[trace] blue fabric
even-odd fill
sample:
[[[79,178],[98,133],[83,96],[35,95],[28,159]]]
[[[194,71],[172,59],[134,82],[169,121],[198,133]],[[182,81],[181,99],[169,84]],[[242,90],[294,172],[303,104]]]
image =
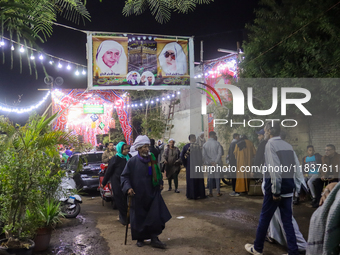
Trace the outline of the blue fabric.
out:
[[[268,228],[271,220],[278,206],[279,207],[284,228],[286,235],[288,247],[288,255],[298,255],[299,253],[295,233],[294,228],[292,222],[292,197],[283,198],[283,196],[279,202],[273,200],[272,194],[265,193],[264,199],[259,222],[256,234],[256,238],[254,242],[254,247],[256,251],[262,253],[263,251],[264,243]]]
[[[319,165],[318,167],[317,164],[316,159],[314,154],[312,157],[306,156],[306,160],[305,158],[306,164],[310,165],[309,166],[308,168],[309,170],[309,174],[318,174],[319,169]]]

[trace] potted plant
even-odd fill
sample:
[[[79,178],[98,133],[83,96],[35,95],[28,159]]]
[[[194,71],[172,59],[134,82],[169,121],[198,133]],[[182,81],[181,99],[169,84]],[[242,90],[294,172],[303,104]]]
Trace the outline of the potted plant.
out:
[[[8,253],[22,254],[14,249],[21,248],[30,255],[34,246],[34,242],[26,239],[33,237],[37,227],[36,222],[26,215],[28,209],[33,214],[38,215],[38,211],[39,205],[45,196],[48,182],[57,182],[61,180],[59,167],[57,163],[59,161],[59,154],[56,149],[58,144],[63,144],[68,143],[73,139],[70,134],[63,131],[52,131],[48,125],[57,115],[48,118],[37,116],[32,117],[25,126],[12,125],[6,118],[0,117],[0,153],[0,184],[2,191],[0,195],[0,221],[4,223],[5,240],[0,240],[0,249],[6,249]]]
[[[44,203],[38,206],[38,215],[34,215],[28,210],[27,214],[29,218],[37,220],[37,224],[39,228],[37,229],[37,233],[34,239],[35,245],[34,251],[43,251],[47,249],[49,245],[52,233],[52,231],[56,225],[60,222],[60,218],[64,216],[60,209],[60,203],[52,199],[46,199]]]

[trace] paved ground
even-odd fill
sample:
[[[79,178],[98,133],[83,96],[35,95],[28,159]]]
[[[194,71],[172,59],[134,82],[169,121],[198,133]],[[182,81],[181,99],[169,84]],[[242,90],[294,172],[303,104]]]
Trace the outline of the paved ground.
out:
[[[185,173],[180,173],[180,194],[163,190],[163,197],[172,215],[172,219],[167,224],[165,229],[160,237],[161,241],[166,242],[169,247],[165,250],[154,249],[149,244],[139,249],[129,234],[127,245],[124,245],[125,228],[117,221],[118,211],[112,209],[109,202],[102,206],[101,198],[95,193],[84,196],[81,212],[77,219],[65,219],[62,224],[53,234],[50,250],[41,254],[45,255],[49,254],[68,255],[72,254],[81,255],[156,254],[225,254],[246,255],[243,244],[253,242],[255,234],[262,203],[262,197],[252,197],[248,196],[232,197],[228,195],[231,190],[230,186],[224,186],[221,190],[224,196],[197,200],[187,200],[185,196]],[[310,218],[314,210],[305,203],[294,207],[294,215],[305,238],[307,238]],[[265,255],[274,255],[286,252],[285,248],[278,245],[272,245],[266,242],[264,251]],[[177,219],[181,215],[184,219]]]

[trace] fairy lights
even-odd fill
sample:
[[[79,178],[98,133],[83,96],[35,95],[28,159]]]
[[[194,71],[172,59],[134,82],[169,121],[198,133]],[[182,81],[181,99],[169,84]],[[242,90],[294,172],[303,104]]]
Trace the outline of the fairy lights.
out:
[[[115,105],[113,107],[116,109],[137,108],[150,105],[150,106],[156,102],[159,102],[160,100],[158,97],[149,99],[150,100],[145,100],[144,103],[140,101],[136,102],[130,102],[129,104],[125,103],[124,105],[119,102],[123,101],[124,102],[128,96],[127,92],[125,92],[122,96],[122,98],[114,102]],[[86,96],[86,100],[79,100],[75,98],[65,94],[63,94],[60,90],[56,89],[52,92],[52,97],[54,101],[58,104],[65,104],[58,98],[63,98],[70,99],[65,101],[69,102],[66,104],[70,104],[70,100],[75,100],[79,102],[80,103],[85,103],[87,99],[91,98],[93,94],[87,94]],[[169,101],[174,99],[175,96],[176,98],[176,94],[180,96],[180,91],[177,91],[177,93],[170,92],[173,93],[165,97],[161,97],[164,102],[168,97]]]
[[[47,99],[51,93],[49,90],[48,92],[42,100],[36,104],[29,107],[19,107],[21,108],[16,107],[2,106],[0,104],[0,111],[12,113],[19,113],[17,114],[27,113],[32,111],[36,109],[44,103]]]
[[[50,54],[44,53],[41,52],[34,48],[26,46],[22,44],[10,39],[5,37],[1,37],[0,40],[0,47],[2,47],[6,48],[6,45],[11,45],[10,50],[13,51],[17,48],[21,54],[25,52],[25,50],[27,50],[31,51],[31,55],[29,57],[33,62],[35,59],[39,59],[42,63],[43,62],[45,58],[49,59],[48,63],[53,66],[55,63],[59,63],[57,65],[58,69],[62,69],[64,65],[65,66],[67,70],[71,70],[75,68],[76,70],[74,75],[79,76],[79,72],[78,67],[82,67],[83,68],[82,75],[86,75],[86,71],[84,70],[88,67],[87,66],[57,57]],[[10,43],[5,43],[5,41],[7,41]]]

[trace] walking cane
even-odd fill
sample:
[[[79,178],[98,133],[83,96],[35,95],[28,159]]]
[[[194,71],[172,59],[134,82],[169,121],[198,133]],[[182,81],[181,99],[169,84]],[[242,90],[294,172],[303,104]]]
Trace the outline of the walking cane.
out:
[[[124,245],[126,245],[127,241],[128,228],[130,221],[130,208],[131,204],[132,196],[128,196],[128,203],[127,218],[127,222],[126,226],[125,239]]]

